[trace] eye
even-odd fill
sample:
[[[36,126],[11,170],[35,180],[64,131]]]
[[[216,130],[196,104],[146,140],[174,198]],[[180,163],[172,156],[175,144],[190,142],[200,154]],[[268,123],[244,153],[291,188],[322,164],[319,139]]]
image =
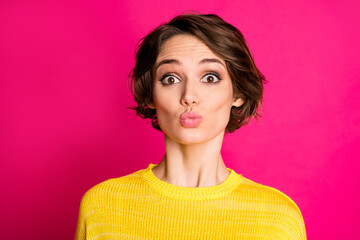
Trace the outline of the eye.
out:
[[[210,74],[206,74],[203,78],[203,81],[201,82],[210,83],[216,83],[220,81],[221,80],[218,74],[214,73],[208,73]]]
[[[172,75],[164,75],[160,80],[163,85],[170,85],[175,84],[180,82],[180,80],[176,77]]]

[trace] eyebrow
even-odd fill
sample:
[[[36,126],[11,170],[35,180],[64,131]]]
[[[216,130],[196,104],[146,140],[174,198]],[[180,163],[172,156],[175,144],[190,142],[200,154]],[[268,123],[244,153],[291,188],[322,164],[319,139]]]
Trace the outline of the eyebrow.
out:
[[[156,67],[157,70],[161,65],[168,64],[172,64],[174,63],[178,65],[181,65],[179,61],[175,59],[167,59],[163,60],[160,62],[159,63]]]
[[[156,69],[158,69],[161,65],[168,64],[173,64],[182,65],[178,60],[174,59],[166,59],[161,61],[157,64]],[[224,64],[218,59],[214,58],[204,58],[206,59],[202,59],[199,63],[199,64],[210,63],[218,63],[220,64],[225,68]]]
[[[208,63],[218,63],[222,65],[224,67],[225,67],[223,63],[218,59],[214,58],[206,58],[202,60],[201,60],[199,64]]]

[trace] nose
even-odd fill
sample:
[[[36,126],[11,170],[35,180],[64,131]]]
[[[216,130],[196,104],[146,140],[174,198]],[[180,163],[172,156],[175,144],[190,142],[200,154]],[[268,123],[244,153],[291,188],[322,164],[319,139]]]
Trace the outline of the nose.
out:
[[[198,85],[197,87],[196,81],[192,81],[189,79],[185,81],[181,98],[181,104],[185,106],[191,106],[195,104],[198,104],[199,102]]]

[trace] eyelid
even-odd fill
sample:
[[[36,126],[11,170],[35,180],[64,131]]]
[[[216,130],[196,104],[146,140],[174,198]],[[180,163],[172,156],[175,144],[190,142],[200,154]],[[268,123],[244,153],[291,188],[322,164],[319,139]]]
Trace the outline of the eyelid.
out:
[[[179,78],[172,74],[168,73],[165,74],[161,77],[159,81],[162,83],[160,84],[167,85],[172,85],[177,83],[180,82]],[[178,80],[178,82],[172,83],[173,84],[165,83],[164,84],[164,80],[168,77],[173,77]]]
[[[209,84],[214,83],[216,83],[220,81],[221,79],[222,81],[222,79],[218,73],[214,72],[209,72],[205,74],[202,78],[202,79],[209,75],[212,75],[216,77],[218,79],[216,81],[212,82],[204,82],[207,83],[211,83]]]

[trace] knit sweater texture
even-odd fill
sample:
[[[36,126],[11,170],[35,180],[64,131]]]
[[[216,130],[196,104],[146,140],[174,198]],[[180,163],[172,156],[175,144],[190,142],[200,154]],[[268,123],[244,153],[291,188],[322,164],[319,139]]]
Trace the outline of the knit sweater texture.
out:
[[[78,222],[75,234],[75,240],[126,239],[142,240],[159,239],[226,239],[271,240],[302,240],[306,239],[305,223],[298,207],[288,196],[276,189],[256,183],[228,168],[230,174],[225,181],[217,185],[206,187],[185,187],[173,185],[157,178],[151,170],[157,165],[150,163],[148,167],[125,176],[110,179],[96,185],[87,191],[81,199]]]

